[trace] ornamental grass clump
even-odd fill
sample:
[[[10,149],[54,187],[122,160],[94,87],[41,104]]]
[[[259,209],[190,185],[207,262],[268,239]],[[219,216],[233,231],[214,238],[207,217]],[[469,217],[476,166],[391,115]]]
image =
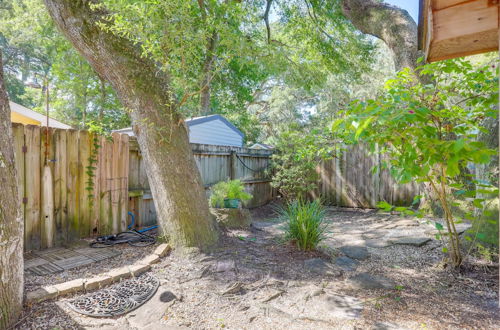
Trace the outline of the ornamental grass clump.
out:
[[[279,210],[280,216],[285,219],[287,223],[286,234],[286,238],[291,241],[295,242],[299,249],[305,251],[314,250],[320,241],[324,240],[324,234],[326,227],[324,221],[325,213],[325,209],[319,200],[311,201],[291,201],[289,204]]]

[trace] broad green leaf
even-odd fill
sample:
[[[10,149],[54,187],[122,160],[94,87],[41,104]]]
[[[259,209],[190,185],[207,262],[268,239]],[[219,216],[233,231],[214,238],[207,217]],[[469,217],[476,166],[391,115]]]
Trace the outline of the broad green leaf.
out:
[[[374,119],[373,117],[369,117],[360,124],[356,131],[355,136],[356,141],[359,137],[368,126]]]
[[[438,222],[435,222],[434,224],[436,229],[439,230],[443,230],[444,228],[442,224]]]
[[[483,202],[486,200],[482,199],[474,199],[473,201],[473,205],[477,208],[483,208]]]
[[[384,211],[388,211],[387,212],[392,210],[393,208],[393,206],[385,201],[379,201],[381,202],[377,203],[377,208],[383,209]]]

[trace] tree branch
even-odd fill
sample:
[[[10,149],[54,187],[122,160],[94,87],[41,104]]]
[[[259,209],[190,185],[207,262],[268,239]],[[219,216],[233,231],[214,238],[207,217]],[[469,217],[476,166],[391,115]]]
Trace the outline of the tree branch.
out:
[[[269,20],[269,15],[272,3],[273,0],[267,0],[266,3],[266,9],[264,15],[264,20],[266,25],[267,37],[268,44],[272,43],[271,42],[271,30]]]
[[[397,7],[385,3],[372,0],[342,0],[342,9],[345,16],[351,21],[353,25],[363,33],[372,35],[384,41],[394,54],[395,69],[400,70],[405,67],[415,68],[417,59],[420,55],[417,45],[418,37],[416,24],[407,11]]]

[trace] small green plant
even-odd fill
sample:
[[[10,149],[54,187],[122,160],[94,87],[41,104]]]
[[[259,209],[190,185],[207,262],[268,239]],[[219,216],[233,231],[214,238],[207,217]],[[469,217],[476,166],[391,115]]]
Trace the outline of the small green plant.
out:
[[[210,205],[213,207],[218,207],[220,208],[224,206],[224,201],[229,199],[245,201],[250,199],[254,196],[244,191],[244,187],[243,183],[239,180],[229,180],[227,181],[221,181],[214,185],[210,198]]]
[[[285,219],[287,223],[286,234],[287,239],[295,242],[300,250],[307,251],[315,249],[318,244],[324,239],[324,234],[326,227],[324,221],[325,213],[325,209],[319,200],[317,200],[310,202],[298,200],[290,203],[286,206],[278,210],[281,217]]]

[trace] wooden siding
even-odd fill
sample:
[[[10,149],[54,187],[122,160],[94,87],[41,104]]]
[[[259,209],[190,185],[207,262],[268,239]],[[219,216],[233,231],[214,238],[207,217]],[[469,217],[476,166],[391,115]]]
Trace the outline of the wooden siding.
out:
[[[194,125],[189,127],[189,139],[191,143],[207,144],[211,145],[230,146],[234,146],[241,147],[243,144],[243,137],[236,132],[219,119],[210,121]]]
[[[431,62],[498,50],[498,43],[499,9],[497,0],[420,0],[419,49],[423,49],[427,61]]]

